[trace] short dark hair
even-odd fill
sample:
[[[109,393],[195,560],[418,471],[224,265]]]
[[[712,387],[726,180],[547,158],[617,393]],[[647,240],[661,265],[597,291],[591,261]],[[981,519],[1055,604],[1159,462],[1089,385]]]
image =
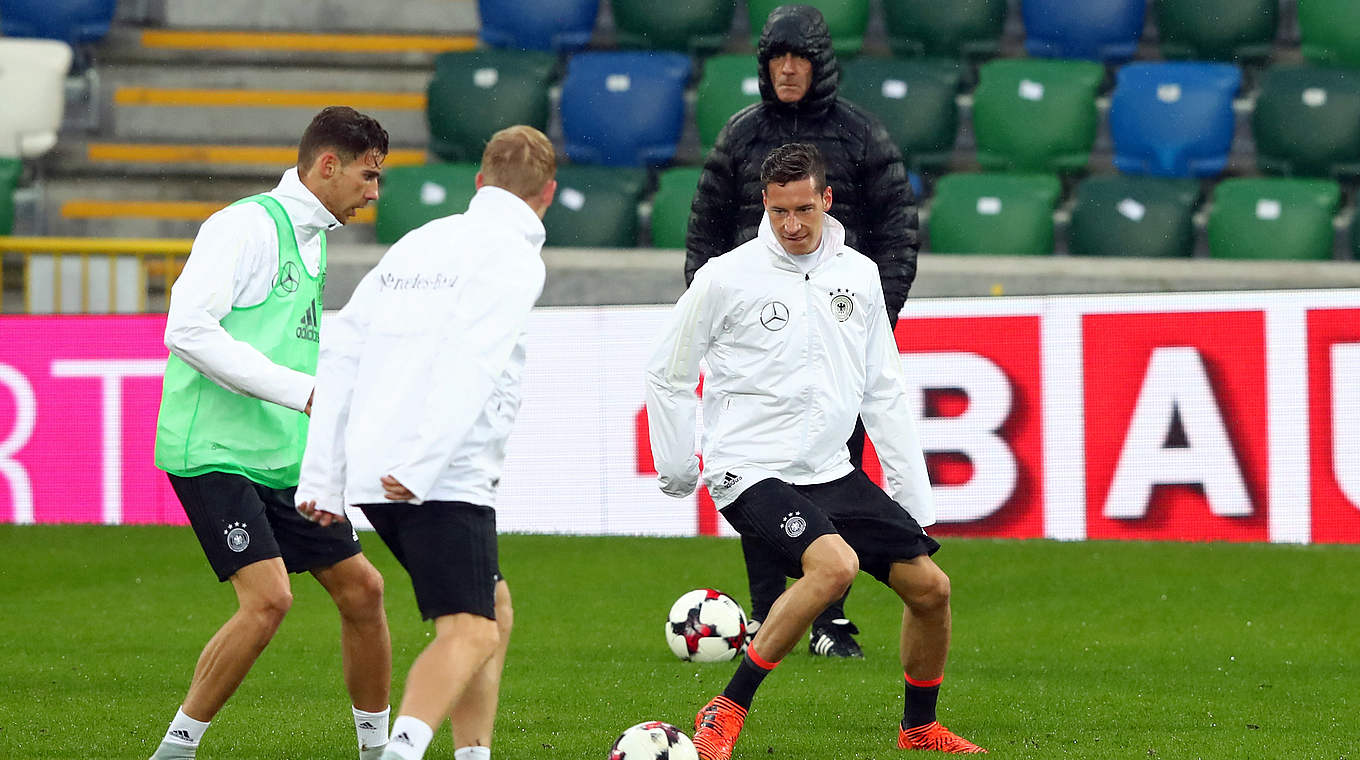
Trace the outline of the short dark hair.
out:
[[[815,145],[807,143],[789,143],[776,148],[766,157],[761,166],[760,175],[762,185],[777,184],[781,185],[810,177],[814,180],[815,190],[819,192],[827,187],[825,162],[819,150]]]
[[[298,166],[302,171],[310,168],[320,154],[329,149],[335,152],[345,164],[361,156],[375,151],[385,158],[389,150],[389,135],[375,119],[347,106],[331,106],[325,108],[314,117],[300,140],[298,154]]]

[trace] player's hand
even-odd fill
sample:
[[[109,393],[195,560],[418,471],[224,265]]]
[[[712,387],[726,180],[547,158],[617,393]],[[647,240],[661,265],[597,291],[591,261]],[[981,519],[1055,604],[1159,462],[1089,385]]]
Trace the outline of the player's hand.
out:
[[[393,501],[410,501],[415,500],[416,496],[391,475],[386,475],[381,478],[381,482],[385,492],[385,499]]]
[[[322,527],[328,527],[337,522],[347,522],[346,517],[342,514],[337,514],[318,508],[316,500],[300,501],[296,506],[297,511],[304,517],[310,521],[318,524]]]

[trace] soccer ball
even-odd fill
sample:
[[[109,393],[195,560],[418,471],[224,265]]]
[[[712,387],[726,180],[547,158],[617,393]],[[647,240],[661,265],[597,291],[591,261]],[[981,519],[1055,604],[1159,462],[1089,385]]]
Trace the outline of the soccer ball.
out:
[[[610,751],[609,760],[698,760],[698,755],[690,739],[672,725],[658,721],[648,721],[630,727],[618,737]]]
[[[731,660],[741,651],[745,643],[747,619],[744,612],[738,603],[729,596],[717,590],[705,588],[684,593],[671,607],[666,625],[667,643],[676,656],[686,661],[703,662],[719,662]]]

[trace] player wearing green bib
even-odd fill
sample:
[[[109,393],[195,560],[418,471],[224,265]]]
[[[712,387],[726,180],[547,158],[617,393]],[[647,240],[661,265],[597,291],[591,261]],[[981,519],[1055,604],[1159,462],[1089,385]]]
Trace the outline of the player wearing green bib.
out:
[[[378,195],[378,182],[388,149],[388,135],[376,121],[348,107],[329,107],[315,117],[300,141],[298,162],[272,191],[243,199],[211,216],[201,227],[183,272],[172,287],[166,332],[167,360],[155,447],[155,466],[165,470],[218,579],[233,583],[239,608],[203,649],[183,703],[152,758],[160,760],[192,758],[210,722],[234,692],[274,634],[293,601],[288,573],[310,572],[332,596],[340,613],[345,682],[351,697],[361,760],[379,757],[386,742],[391,665],[390,642],[382,600],[382,577],[362,553],[357,535],[347,526],[322,527],[300,516],[293,504],[306,437],[318,357],[326,258],[326,231],[340,226]]]

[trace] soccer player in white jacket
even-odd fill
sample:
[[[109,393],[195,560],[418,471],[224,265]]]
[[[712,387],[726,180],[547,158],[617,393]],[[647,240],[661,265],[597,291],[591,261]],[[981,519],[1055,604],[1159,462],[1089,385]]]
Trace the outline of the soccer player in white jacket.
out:
[[[450,717],[457,760],[487,760],[512,616],[510,592],[499,571],[494,503],[508,436],[519,405],[526,323],[544,284],[542,218],[556,192],[554,148],[547,137],[533,127],[515,126],[496,133],[486,146],[477,180],[478,191],[465,213],[435,220],[403,236],[359,285],[347,306],[326,324],[317,376],[317,389],[297,497],[298,511],[324,525],[343,518],[345,505],[358,505],[410,575],[422,618],[434,621],[435,637],[413,664],[383,760],[422,759],[436,727]]]
[[[887,319],[875,263],[844,244],[844,228],[828,213],[833,199],[817,147],[795,142],[773,150],[761,166],[765,214],[757,238],[705,263],[676,306],[646,372],[647,408],[653,454],[663,492],[679,498],[693,493],[701,473],[694,449],[699,361],[707,359],[704,399],[703,479],[726,520],[744,537],[765,542],[784,559],[786,573],[797,580],[776,600],[725,690],[697,713],[694,743],[702,760],[728,760],[759,684],[807,632],[816,615],[845,592],[861,568],[893,589],[905,603],[900,646],[906,693],[904,716],[897,733],[898,748],[970,753],[986,751],[937,723],[935,710],[950,641],[950,581],[930,557],[940,546],[921,529],[935,521],[930,486],[899,356]],[[846,443],[860,415],[883,463],[887,494],[850,463]]]

